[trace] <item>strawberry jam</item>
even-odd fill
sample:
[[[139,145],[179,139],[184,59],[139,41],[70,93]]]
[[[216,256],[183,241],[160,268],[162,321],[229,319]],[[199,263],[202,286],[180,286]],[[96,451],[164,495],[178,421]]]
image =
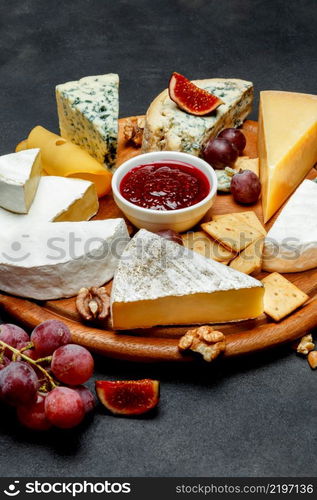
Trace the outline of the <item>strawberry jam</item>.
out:
[[[210,184],[205,174],[195,167],[183,162],[173,161],[160,161],[138,166],[130,170],[123,178],[120,185],[120,192],[123,197],[130,202],[138,206],[149,209],[162,211],[169,210],[175,210],[189,207],[203,200],[210,193]]]

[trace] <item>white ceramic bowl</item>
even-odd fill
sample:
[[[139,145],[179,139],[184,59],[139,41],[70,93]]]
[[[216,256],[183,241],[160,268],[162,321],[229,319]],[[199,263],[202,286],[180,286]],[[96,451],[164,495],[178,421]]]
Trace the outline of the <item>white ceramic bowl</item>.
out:
[[[166,151],[162,151],[138,155],[123,163],[115,172],[112,179],[112,190],[115,201],[118,206],[133,225],[139,228],[144,228],[150,231],[157,231],[165,229],[171,229],[178,232],[186,231],[196,225],[203,217],[212,206],[217,190],[217,178],[213,168],[205,161],[197,157],[182,152]],[[173,210],[159,211],[140,207],[126,200],[121,194],[119,189],[121,181],[127,172],[136,167],[145,164],[160,161],[172,161],[184,162],[195,167],[204,173],[210,182],[211,188],[209,194],[202,200],[196,204],[186,208]]]

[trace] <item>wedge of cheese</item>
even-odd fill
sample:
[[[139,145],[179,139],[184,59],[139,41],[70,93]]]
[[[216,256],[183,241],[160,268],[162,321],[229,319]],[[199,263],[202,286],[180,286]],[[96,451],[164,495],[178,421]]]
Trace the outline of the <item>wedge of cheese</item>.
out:
[[[30,150],[4,155],[0,157],[0,207],[10,211],[23,214],[27,213],[32,203],[39,183],[41,172],[41,167],[39,155],[39,149],[30,149]]]
[[[260,94],[258,146],[260,173],[262,188],[262,198],[264,222],[268,221],[281,206],[305,177],[317,161],[317,96],[313,95],[276,91],[265,91]]]
[[[16,214],[0,208],[0,239],[13,229],[23,228],[27,225],[32,226],[36,226],[41,223],[65,221],[83,221],[88,220],[97,213],[99,205],[94,184],[88,181],[76,179],[67,179],[62,177],[44,176],[40,180],[37,192],[28,214]]]
[[[0,241],[0,290],[16,295],[41,300],[55,299],[77,295],[81,287],[101,286],[112,278],[119,258],[129,239],[128,230],[123,219],[108,219],[108,220],[84,222],[68,222],[26,225],[22,228],[12,228]]]
[[[304,180],[291,197],[268,233],[265,241],[263,259],[263,269],[270,272],[288,273],[289,272],[300,272],[317,267],[317,184],[309,180]]]
[[[165,150],[181,151],[195,155],[200,157],[203,144],[211,137],[215,136],[224,128],[240,126],[252,109],[253,97],[253,84],[247,81],[235,79],[226,79],[214,78],[194,81],[195,85],[208,91],[222,99],[224,103],[208,116],[194,116],[183,111],[170,99],[167,88],[152,102],[147,112],[143,136],[142,151],[145,152]]]
[[[263,311],[263,288],[261,283],[255,279],[198,254],[180,245],[145,230],[140,230],[127,246],[122,255],[114,277],[111,299],[112,319],[114,329],[130,329],[150,327],[157,325],[218,323],[258,317]]]
[[[119,79],[118,74],[107,74],[105,75],[91,76],[83,78],[77,81],[73,81],[57,85],[56,90],[57,108],[58,112],[61,136],[81,147],[94,157],[101,163],[105,163],[110,168],[114,168],[116,159],[117,149],[118,123],[119,101],[118,95]]]

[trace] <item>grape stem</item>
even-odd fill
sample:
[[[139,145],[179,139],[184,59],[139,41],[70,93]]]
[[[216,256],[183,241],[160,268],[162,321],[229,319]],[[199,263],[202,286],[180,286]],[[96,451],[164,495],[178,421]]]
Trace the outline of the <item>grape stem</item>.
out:
[[[46,370],[39,364],[38,363],[44,360],[47,360],[47,358],[43,358],[35,361],[21,352],[19,350],[0,340],[0,344],[3,348],[8,349],[12,352],[14,353],[15,357],[19,356],[30,364],[34,366],[40,371],[42,372],[45,377],[49,382],[52,389],[56,388],[58,386],[57,385],[54,380],[48,372],[47,370]]]

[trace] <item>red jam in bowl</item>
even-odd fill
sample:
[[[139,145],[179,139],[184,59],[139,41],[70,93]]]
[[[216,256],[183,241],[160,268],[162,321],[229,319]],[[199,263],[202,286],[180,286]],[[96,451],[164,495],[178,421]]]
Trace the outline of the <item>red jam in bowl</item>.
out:
[[[189,164],[177,161],[159,161],[138,166],[130,170],[123,178],[120,184],[120,192],[123,197],[130,202],[138,206],[149,209],[162,211],[169,210],[174,210],[186,208],[198,203],[204,199],[210,192],[210,184],[208,179],[204,173],[197,168]]]

